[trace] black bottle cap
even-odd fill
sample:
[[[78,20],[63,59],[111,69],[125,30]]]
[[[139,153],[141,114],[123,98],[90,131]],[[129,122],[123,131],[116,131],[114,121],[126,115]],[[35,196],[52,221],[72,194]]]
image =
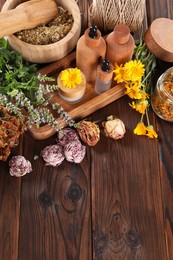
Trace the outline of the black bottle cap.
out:
[[[97,26],[93,25],[91,27],[90,25],[89,36],[91,38],[96,38],[97,36]]]
[[[104,60],[103,60],[101,68],[103,71],[108,72],[110,69],[110,61],[106,59]]]

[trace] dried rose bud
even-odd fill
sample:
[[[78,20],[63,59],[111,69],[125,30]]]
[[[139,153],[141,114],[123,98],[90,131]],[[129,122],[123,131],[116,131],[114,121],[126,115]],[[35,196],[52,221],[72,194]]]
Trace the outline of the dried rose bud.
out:
[[[83,120],[78,123],[79,128],[77,128],[77,131],[80,137],[83,142],[90,146],[93,146],[97,144],[97,143],[100,139],[100,130],[98,125],[90,121],[87,121]]]
[[[31,163],[22,156],[18,155],[19,156],[13,156],[9,162],[10,170],[10,174],[11,176],[20,177],[25,175],[26,174],[31,172],[32,170],[32,168]]]
[[[65,145],[70,142],[75,140],[79,140],[79,137],[76,131],[68,127],[63,129],[62,128],[61,132],[58,132],[56,141],[58,141],[56,142],[64,146]]]
[[[61,145],[57,144],[53,145],[47,146],[41,151],[41,155],[46,163],[46,166],[56,166],[60,165],[65,158],[64,156],[63,147]]]
[[[104,131],[107,137],[109,137],[115,140],[123,138],[125,133],[126,132],[124,123],[119,119],[114,117],[115,116],[111,116],[107,118],[107,121],[102,122],[103,128],[104,126]]]
[[[70,142],[65,145],[64,148],[64,153],[67,161],[71,162],[80,163],[83,159],[86,153],[86,148],[85,146],[81,144],[80,140],[77,140]]]

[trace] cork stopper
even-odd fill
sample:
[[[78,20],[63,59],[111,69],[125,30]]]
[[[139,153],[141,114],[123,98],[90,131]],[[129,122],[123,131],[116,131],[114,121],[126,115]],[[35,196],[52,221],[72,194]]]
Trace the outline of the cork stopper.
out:
[[[128,26],[124,24],[119,24],[115,26],[114,30],[114,34],[116,42],[116,43],[120,44],[124,44],[127,43],[130,37],[130,30]]]
[[[105,60],[101,63],[103,64],[98,65],[97,70],[97,76],[99,80],[104,81],[110,81],[108,80],[112,79],[113,73],[113,68],[112,64],[110,64],[109,60]]]
[[[97,28],[96,26],[91,26],[90,28],[86,29],[84,33],[86,45],[91,48],[97,48],[95,47],[99,46],[101,39],[101,33]]]

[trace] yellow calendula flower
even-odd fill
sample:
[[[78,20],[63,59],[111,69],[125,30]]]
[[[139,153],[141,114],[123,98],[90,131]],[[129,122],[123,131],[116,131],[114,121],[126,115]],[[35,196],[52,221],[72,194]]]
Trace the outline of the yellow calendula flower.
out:
[[[148,105],[148,101],[146,100],[139,100],[136,102],[133,101],[131,105],[130,103],[129,105],[138,112],[142,114],[145,114],[146,109]]]
[[[150,138],[157,138],[158,136],[154,129],[152,125],[148,125],[150,126],[147,126],[147,132],[146,136],[148,136]]]
[[[124,82],[124,78],[125,70],[122,64],[120,66],[117,64],[115,64],[115,69],[113,71],[115,74],[114,80],[118,82],[116,83],[119,83]]]
[[[142,97],[141,89],[140,88],[140,84],[139,86],[138,82],[136,83],[125,83],[126,90],[125,94],[126,94],[132,99],[141,99]]]
[[[67,69],[62,71],[60,79],[61,79],[63,86],[67,87],[68,88],[76,88],[78,84],[80,84],[82,81],[82,76],[81,71],[77,68],[69,68],[71,69]]]
[[[143,76],[145,71],[144,66],[140,60],[132,60],[128,62],[127,61],[124,65],[124,69],[126,70],[126,80],[129,80],[134,82],[136,81],[140,81],[142,77]]]
[[[149,94],[148,94],[144,91],[140,94],[142,94],[142,100],[145,100],[149,98]]]
[[[147,129],[147,127],[143,124],[145,123],[142,122],[138,123],[136,127],[133,132],[135,133],[133,134],[140,135],[146,135]]]

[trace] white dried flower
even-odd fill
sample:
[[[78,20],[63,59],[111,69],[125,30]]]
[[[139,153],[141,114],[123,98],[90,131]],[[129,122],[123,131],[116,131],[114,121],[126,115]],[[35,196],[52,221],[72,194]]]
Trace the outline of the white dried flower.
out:
[[[109,116],[107,119],[107,121],[102,122],[103,128],[104,126],[104,131],[106,135],[107,136],[115,140],[117,140],[123,138],[125,133],[126,132],[124,123],[118,118],[117,118],[113,116]]]

